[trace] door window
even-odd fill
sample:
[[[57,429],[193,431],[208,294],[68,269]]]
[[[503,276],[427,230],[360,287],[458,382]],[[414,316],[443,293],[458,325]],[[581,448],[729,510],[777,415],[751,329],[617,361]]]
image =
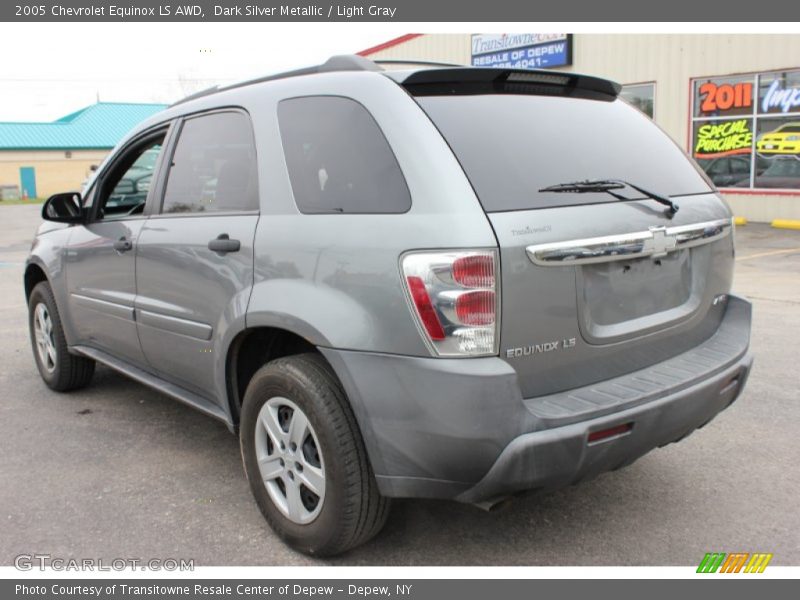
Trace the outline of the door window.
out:
[[[161,153],[165,135],[165,133],[134,148],[123,155],[120,163],[112,169],[109,174],[104,180],[96,217],[97,220],[109,220],[123,218],[142,213],[153,179],[154,171]]]
[[[180,213],[205,213],[258,211],[258,198],[255,148],[251,125],[248,117],[241,112],[222,112],[192,118],[184,121],[174,153],[165,192],[162,212],[167,214]]]

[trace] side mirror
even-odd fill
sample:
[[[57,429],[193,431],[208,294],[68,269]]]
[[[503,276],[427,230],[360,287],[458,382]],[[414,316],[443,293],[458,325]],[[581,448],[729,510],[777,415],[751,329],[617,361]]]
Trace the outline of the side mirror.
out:
[[[44,204],[42,210],[42,217],[44,220],[62,223],[78,223],[83,221],[84,215],[82,207],[80,194],[76,192],[70,192],[52,195]]]

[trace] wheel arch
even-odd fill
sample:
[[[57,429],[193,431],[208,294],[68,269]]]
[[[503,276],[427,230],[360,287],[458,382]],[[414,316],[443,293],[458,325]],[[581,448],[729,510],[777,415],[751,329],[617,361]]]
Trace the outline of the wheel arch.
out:
[[[235,335],[228,346],[225,359],[225,377],[226,393],[231,422],[234,430],[238,430],[242,399],[249,383],[256,371],[265,364],[277,358],[311,352],[320,354],[317,345],[306,337],[286,328],[270,325],[258,325],[244,328]]]
[[[44,281],[49,283],[49,279],[43,266],[36,261],[30,261],[26,266],[23,277],[24,283],[24,288],[26,301],[30,299],[31,292],[35,286]]]
[[[337,346],[312,322],[284,311],[253,310],[252,301],[245,320],[241,322],[242,328],[226,336],[230,341],[225,348],[224,361],[220,361],[223,368],[222,378],[225,408],[229,413],[229,428],[238,435],[242,400],[249,381],[258,369],[271,360],[288,356],[310,352],[317,354],[328,367],[341,386],[348,404],[354,415],[359,431],[367,446],[367,453],[371,464],[376,457],[376,450],[370,442],[373,438],[369,419],[365,417],[363,406],[348,393],[351,378],[344,363],[333,359],[337,356],[328,350]],[[323,329],[325,324],[320,322]]]

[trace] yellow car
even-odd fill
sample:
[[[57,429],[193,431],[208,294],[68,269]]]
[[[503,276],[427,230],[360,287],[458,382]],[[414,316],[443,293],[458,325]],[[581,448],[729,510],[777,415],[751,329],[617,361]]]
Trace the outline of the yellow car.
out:
[[[783,155],[792,154],[800,156],[800,122],[793,122],[784,124],[772,131],[762,134],[756,142],[756,148],[758,153],[763,154],[779,154]]]

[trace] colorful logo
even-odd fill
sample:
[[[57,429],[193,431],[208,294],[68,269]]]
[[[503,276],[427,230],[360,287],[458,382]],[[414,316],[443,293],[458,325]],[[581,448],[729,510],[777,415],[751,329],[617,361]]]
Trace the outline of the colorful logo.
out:
[[[771,84],[764,96],[762,102],[762,111],[766,113],[778,108],[785,113],[796,110],[800,105],[800,88],[796,87],[782,87],[782,82],[776,79]]]
[[[770,553],[706,553],[699,565],[696,572],[699,573],[763,573],[774,555]]]
[[[749,119],[714,121],[702,125],[698,128],[694,148],[694,158],[712,158],[720,156],[735,154],[749,154],[751,150],[753,137]]]

